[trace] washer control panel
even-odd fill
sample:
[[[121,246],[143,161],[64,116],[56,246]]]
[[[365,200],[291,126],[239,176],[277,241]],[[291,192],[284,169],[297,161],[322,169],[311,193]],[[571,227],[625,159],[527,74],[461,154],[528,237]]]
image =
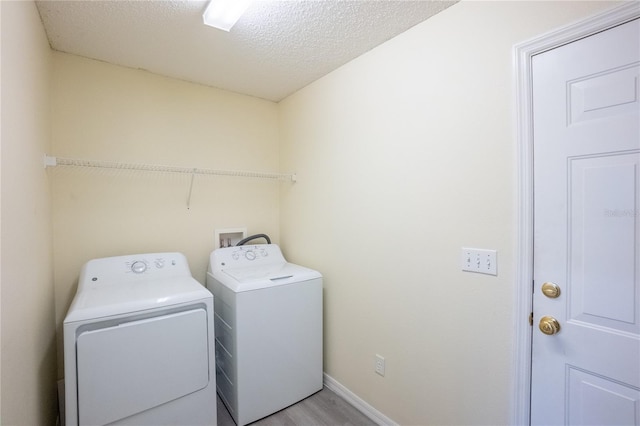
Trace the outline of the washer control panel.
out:
[[[86,285],[114,285],[123,284],[134,281],[153,279],[159,279],[164,277],[185,276],[192,276],[185,256],[180,253],[153,253],[149,254],[132,255],[95,259],[88,262],[83,267],[79,281],[79,286]]]
[[[278,246],[274,244],[261,244],[259,245],[250,245],[222,248],[215,250],[212,254],[212,265],[220,269],[228,268],[249,267],[284,262],[285,260]]]
[[[243,256],[247,261],[253,261],[257,259],[264,258],[269,256],[269,251],[262,247],[257,246],[253,248],[248,248],[240,247],[232,252],[232,258],[236,261],[242,261],[240,260]]]

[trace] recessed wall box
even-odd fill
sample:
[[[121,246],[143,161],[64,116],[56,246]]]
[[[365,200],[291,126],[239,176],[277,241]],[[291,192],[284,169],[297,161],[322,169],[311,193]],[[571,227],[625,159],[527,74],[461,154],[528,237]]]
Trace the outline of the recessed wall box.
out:
[[[230,228],[226,229],[215,230],[214,248],[221,248],[235,246],[236,244],[247,236],[247,228]]]

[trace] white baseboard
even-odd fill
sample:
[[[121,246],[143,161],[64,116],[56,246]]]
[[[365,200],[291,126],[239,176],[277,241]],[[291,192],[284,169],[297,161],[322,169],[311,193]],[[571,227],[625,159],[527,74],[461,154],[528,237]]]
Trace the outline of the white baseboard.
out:
[[[377,410],[326,373],[323,373],[323,382],[325,387],[326,387],[344,399],[360,411],[366,416],[380,426],[399,426],[398,424]]]

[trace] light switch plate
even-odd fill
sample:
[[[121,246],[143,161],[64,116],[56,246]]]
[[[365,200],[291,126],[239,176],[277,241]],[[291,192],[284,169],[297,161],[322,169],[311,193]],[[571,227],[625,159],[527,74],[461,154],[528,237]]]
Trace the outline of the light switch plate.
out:
[[[497,254],[496,250],[485,249],[467,248],[461,248],[461,269],[464,271],[473,272],[492,275],[497,275]]]

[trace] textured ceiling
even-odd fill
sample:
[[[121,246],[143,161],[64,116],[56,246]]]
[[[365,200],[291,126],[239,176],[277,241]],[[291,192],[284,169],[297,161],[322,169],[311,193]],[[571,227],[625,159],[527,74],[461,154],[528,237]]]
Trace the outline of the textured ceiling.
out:
[[[55,50],[74,54],[132,68],[144,69],[154,73],[271,100],[278,101],[360,55],[455,3],[451,1],[323,0],[256,0],[229,33],[203,25],[202,14],[207,4],[203,1],[116,0],[104,1],[91,0],[71,1],[36,1],[51,47]]]

